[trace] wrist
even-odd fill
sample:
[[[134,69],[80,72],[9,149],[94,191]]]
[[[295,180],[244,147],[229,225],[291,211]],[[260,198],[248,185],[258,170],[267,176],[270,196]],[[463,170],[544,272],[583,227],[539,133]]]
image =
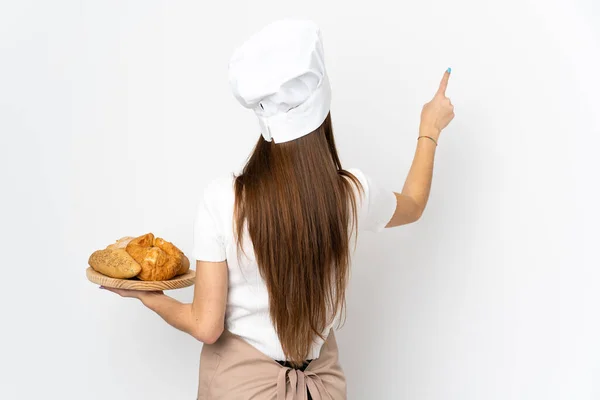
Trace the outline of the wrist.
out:
[[[419,145],[424,146],[433,146],[434,150],[438,145],[437,139],[433,138],[432,136],[426,135],[422,135],[417,138],[417,147],[418,149]],[[420,144],[423,143],[430,143],[429,145],[427,144]]]
[[[437,140],[438,140],[439,137],[442,131],[432,126],[420,126],[419,131],[419,136],[430,136]]]

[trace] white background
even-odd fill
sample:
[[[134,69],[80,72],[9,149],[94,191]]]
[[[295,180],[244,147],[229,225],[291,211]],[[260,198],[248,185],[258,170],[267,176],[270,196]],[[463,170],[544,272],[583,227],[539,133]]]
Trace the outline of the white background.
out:
[[[338,334],[343,366],[348,377],[349,399],[499,399],[600,399],[600,258],[597,254],[600,198],[598,184],[600,135],[600,6],[595,0],[411,1],[209,1],[19,1],[0,2],[0,151],[2,186],[0,392],[1,399],[195,399],[200,343],[175,330],[137,302],[102,291],[86,280],[84,272],[89,254],[121,236],[154,232],[191,251],[194,209],[202,188],[214,177],[240,168],[259,135],[253,114],[239,106],[227,87],[227,62],[235,46],[266,23],[285,16],[311,17],[321,26],[333,92],[332,117],[344,167],[359,167],[392,190],[401,190],[415,150],[420,108],[433,94],[446,66],[454,68],[448,92],[455,106],[456,118],[440,138],[430,200],[423,218],[415,224],[362,236],[353,268],[347,323]],[[171,293],[180,300],[191,301],[192,288]]]

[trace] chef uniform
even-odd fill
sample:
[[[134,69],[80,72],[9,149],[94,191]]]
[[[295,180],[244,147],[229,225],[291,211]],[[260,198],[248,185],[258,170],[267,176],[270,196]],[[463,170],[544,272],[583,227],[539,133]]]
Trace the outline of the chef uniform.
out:
[[[204,344],[201,352],[198,400],[254,399],[259,400],[338,400],[346,398],[346,380],[338,359],[338,350],[333,327],[339,322],[339,315],[323,332],[326,340],[316,337],[303,368],[293,368],[287,362],[269,313],[269,298],[265,282],[260,275],[249,236],[243,239],[244,256],[239,254],[233,235],[234,192],[232,175],[214,180],[206,187],[199,205],[194,226],[194,259],[217,262],[228,260],[228,295],[224,334],[213,344]],[[322,124],[330,111],[331,91],[326,71],[320,30],[313,21],[284,19],[272,23],[253,35],[233,53],[229,65],[229,80],[234,95],[245,108],[252,109],[257,116],[261,133],[265,140],[277,144],[294,140],[312,132]],[[358,229],[381,232],[393,214],[396,206],[396,198],[393,192],[380,186],[359,169],[349,168],[362,184],[365,193],[358,202]]]

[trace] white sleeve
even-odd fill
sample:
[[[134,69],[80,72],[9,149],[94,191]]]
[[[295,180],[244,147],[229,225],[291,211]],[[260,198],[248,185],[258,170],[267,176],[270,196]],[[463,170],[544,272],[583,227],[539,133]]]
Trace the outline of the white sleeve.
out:
[[[358,229],[374,232],[381,232],[391,219],[396,209],[397,200],[393,191],[384,187],[360,170],[356,168],[352,168],[347,170],[358,178],[362,185],[364,190],[364,196],[362,200],[358,199],[358,210],[359,218]]]
[[[223,237],[219,231],[217,221],[214,214],[214,209],[211,205],[211,203],[206,189],[198,206],[194,224],[193,256],[196,260],[205,261],[217,262],[226,260],[226,254]]]

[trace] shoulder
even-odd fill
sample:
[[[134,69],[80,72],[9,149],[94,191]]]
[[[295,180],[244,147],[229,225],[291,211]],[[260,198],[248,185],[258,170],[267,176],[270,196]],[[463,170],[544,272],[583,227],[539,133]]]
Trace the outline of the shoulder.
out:
[[[360,184],[360,188],[358,188],[358,192],[362,193],[363,194],[368,194],[369,188],[369,178],[367,174],[361,169],[356,167],[353,167],[349,168],[345,168],[345,170],[356,178]]]
[[[358,179],[363,185],[367,183],[367,179],[365,174],[361,169],[354,167],[350,167],[352,168],[346,168],[345,170],[350,173]]]
[[[233,173],[228,173],[215,176],[209,179],[202,192],[202,199],[206,202],[218,202],[226,200],[233,195],[234,186],[234,177]]]
[[[227,193],[233,189],[233,184],[234,180],[233,173],[224,174],[216,175],[210,178],[208,182],[204,188],[204,196],[221,196]]]
[[[364,170],[356,168],[350,168],[346,170],[353,174],[361,184],[364,195],[364,200],[361,204],[362,220],[362,229],[377,232],[381,231],[389,221],[396,210],[397,202],[395,193],[386,186],[380,183],[377,178],[372,178],[369,173],[365,173]]]
[[[198,201],[198,206],[199,212],[207,212],[215,217],[224,217],[229,213],[234,201],[234,178],[233,173],[224,173],[226,174],[215,175],[211,177],[200,191],[200,195]]]
[[[232,173],[212,176],[199,191],[199,197],[197,202],[195,228],[199,236],[203,232],[207,232],[212,229],[212,232],[222,232],[225,223],[229,220],[234,201],[234,191],[233,187],[234,177]]]

